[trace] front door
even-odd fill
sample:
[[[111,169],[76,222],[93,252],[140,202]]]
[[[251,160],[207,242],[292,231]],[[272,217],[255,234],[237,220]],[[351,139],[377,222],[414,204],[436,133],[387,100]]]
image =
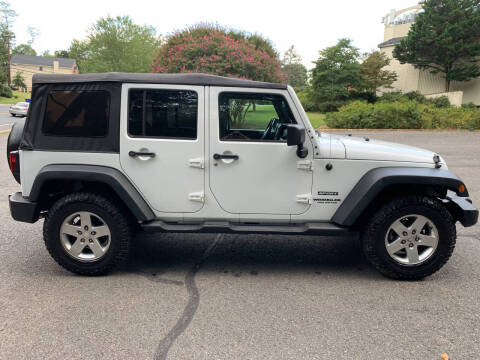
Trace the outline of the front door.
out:
[[[204,86],[149,85],[123,84],[122,93],[120,159],[122,168],[153,209],[162,212],[197,212],[203,207],[204,195]]]
[[[312,158],[311,145],[308,138],[305,145],[310,151],[305,159],[297,158],[296,147],[286,145],[286,124],[297,123],[298,115],[288,94],[283,91],[271,90],[228,88],[219,88],[211,87],[210,92],[210,147],[209,152],[210,188],[216,200],[226,212],[238,214],[276,214],[280,215],[301,214],[308,210],[311,203],[312,173],[308,165]]]

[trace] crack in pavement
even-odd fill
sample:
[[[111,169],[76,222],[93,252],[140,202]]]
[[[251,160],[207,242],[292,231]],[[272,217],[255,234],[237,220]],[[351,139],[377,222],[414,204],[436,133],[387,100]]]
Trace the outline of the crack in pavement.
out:
[[[181,281],[175,280],[163,278],[164,277],[159,277],[157,273],[152,273],[141,270],[135,270],[135,272],[139,274],[141,276],[153,282],[175,285],[179,286],[183,286],[185,282]]]
[[[187,328],[194,316],[198,308],[200,297],[199,291],[195,283],[195,276],[207,259],[224,236],[223,234],[218,234],[212,243],[208,247],[203,254],[200,260],[193,265],[186,274],[184,282],[189,296],[187,304],[184,309],[181,316],[173,327],[163,339],[159,342],[154,355],[154,360],[166,360],[170,349],[176,340]]]

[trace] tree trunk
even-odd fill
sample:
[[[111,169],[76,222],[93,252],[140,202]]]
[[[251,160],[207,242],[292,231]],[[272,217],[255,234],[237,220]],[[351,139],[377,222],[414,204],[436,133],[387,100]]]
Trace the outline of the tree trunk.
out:
[[[446,80],[445,84],[445,88],[446,92],[450,92],[450,88],[451,80]]]

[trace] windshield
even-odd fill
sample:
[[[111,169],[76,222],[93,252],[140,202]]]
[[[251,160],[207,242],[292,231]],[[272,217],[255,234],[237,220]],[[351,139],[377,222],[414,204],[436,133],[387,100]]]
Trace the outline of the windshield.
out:
[[[16,104],[16,106],[20,106],[27,107],[29,106],[29,103],[25,102],[20,102]]]

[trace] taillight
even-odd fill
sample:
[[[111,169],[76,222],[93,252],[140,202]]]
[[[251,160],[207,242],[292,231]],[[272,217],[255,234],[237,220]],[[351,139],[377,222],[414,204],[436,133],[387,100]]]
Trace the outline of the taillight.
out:
[[[9,153],[9,164],[10,170],[12,173],[13,174],[19,171],[19,152],[17,151],[13,151]]]

